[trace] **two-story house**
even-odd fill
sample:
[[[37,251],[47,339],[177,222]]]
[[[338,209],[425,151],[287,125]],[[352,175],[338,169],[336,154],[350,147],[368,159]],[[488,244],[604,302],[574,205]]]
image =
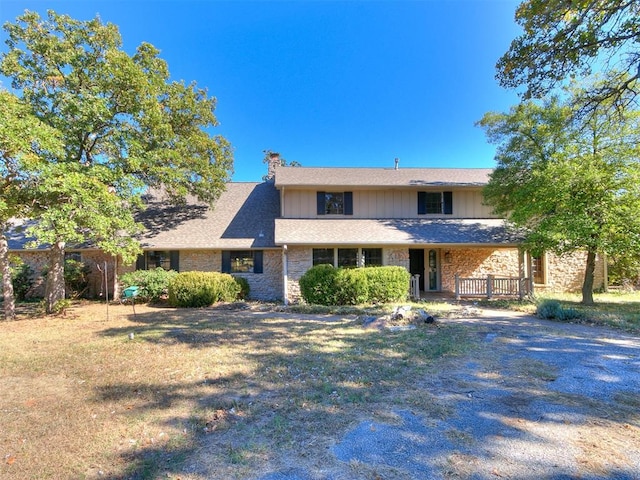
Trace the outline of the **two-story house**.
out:
[[[538,289],[568,291],[580,289],[584,273],[584,257],[581,253],[560,257],[550,254],[534,257],[521,249],[518,233],[511,230],[483,204],[482,188],[488,181],[491,169],[423,168],[355,168],[282,167],[278,155],[272,155],[267,181],[260,183],[230,183],[213,207],[192,202],[182,207],[169,207],[159,195],[149,195],[147,209],[141,218],[147,230],[140,240],[145,251],[134,267],[112,266],[120,271],[159,267],[181,271],[193,270],[226,272],[248,278],[253,299],[295,301],[300,298],[298,280],[313,265],[326,263],[346,267],[385,265],[403,266],[418,278],[420,290],[426,292],[454,292],[455,276],[481,278],[491,275],[500,277],[531,278]],[[84,249],[73,253],[97,265],[106,260],[98,253]],[[601,261],[596,274],[596,287],[603,286],[607,274]],[[91,291],[96,295],[103,281],[96,271]],[[17,252],[20,246],[9,245]],[[31,253],[22,251],[26,259]]]

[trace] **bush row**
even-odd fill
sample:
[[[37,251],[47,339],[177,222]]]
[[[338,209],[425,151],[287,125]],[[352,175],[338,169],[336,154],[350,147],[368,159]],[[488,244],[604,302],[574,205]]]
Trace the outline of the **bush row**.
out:
[[[121,281],[123,289],[134,285],[139,287],[137,300],[142,301],[158,302],[166,296],[170,305],[178,307],[199,307],[208,306],[221,301],[228,302],[247,297],[249,293],[249,285],[247,279],[216,272],[200,272],[196,271],[179,273],[171,270],[167,271],[161,268],[157,268],[153,270],[139,270],[125,274],[121,277]]]
[[[313,266],[302,276],[299,282],[302,296],[307,303],[322,305],[352,305],[372,303],[385,303],[405,300],[408,294],[410,275],[405,268],[396,266],[381,267],[351,268],[335,268],[330,264]]]

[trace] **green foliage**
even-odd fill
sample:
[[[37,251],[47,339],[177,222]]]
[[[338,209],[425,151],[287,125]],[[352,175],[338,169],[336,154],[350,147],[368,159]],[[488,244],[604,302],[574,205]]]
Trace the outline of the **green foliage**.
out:
[[[318,265],[308,270],[300,279],[300,285],[302,297],[307,303],[321,305],[353,305],[369,303],[386,303],[405,300],[408,292],[410,275],[405,268],[396,266],[382,267],[370,267],[354,269],[336,269],[330,265]]]
[[[159,267],[151,270],[138,270],[123,274],[120,278],[121,285],[123,290],[131,286],[139,286],[138,294],[135,301],[140,301],[159,302],[164,296],[168,294],[169,285],[172,280],[178,273],[172,269],[168,271]]]
[[[33,275],[33,270],[29,265],[18,258],[12,260],[12,264],[11,268],[13,289],[15,298],[17,301],[21,301],[25,300],[28,293],[34,284]]]
[[[526,85],[525,98],[540,98],[569,78],[584,78],[599,70],[607,79],[601,86],[591,88],[586,94],[591,105],[611,100],[614,106],[626,105],[625,95],[629,93],[633,95],[640,78],[638,40],[640,33],[640,7],[637,1],[621,2],[617,0],[602,0],[597,2],[582,0],[568,2],[564,0],[524,0],[516,10],[516,22],[522,26],[523,33],[512,41],[509,49],[499,60],[497,66],[497,78],[502,86],[510,88]]]
[[[234,278],[236,282],[240,287],[240,291],[238,295],[238,299],[244,299],[248,298],[250,291],[250,286],[248,281],[246,278],[242,277],[235,276]]]
[[[583,291],[583,303],[593,303],[592,293],[595,253],[605,253],[610,256],[640,254],[640,123],[640,112],[622,111],[611,117],[603,107],[587,117],[577,117],[572,110],[573,103],[578,101],[582,92],[568,90],[569,98],[564,102],[554,98],[541,104],[528,102],[517,105],[507,113],[487,113],[478,124],[485,129],[489,141],[498,145],[496,157],[497,166],[483,192],[486,203],[516,226],[524,236],[525,247],[535,254],[548,250],[561,254],[580,250],[588,252]]]
[[[388,266],[386,267],[368,267],[362,270],[366,273],[368,280],[368,303],[388,303],[406,300],[410,278],[410,274],[405,268],[398,266]]]
[[[85,294],[88,287],[89,279],[89,275],[91,270],[89,266],[82,262],[71,259],[66,259],[64,266],[64,275],[67,298],[78,298]]]
[[[236,300],[241,292],[241,285],[231,275],[217,272],[183,272],[176,275],[171,281],[169,285],[169,304],[176,307],[202,307],[209,306],[217,302],[231,302]]]
[[[368,280],[365,269],[343,268],[337,270],[335,280],[335,296],[337,305],[357,305],[367,303],[369,298],[368,291]]]
[[[49,148],[43,141],[37,151],[37,164],[30,169],[30,188],[19,189],[20,181],[13,185],[25,198],[12,195],[0,198],[0,225],[5,211],[32,206],[27,213],[38,221],[29,232],[39,244],[58,244],[63,251],[65,243],[91,243],[107,253],[122,256],[125,264],[132,263],[140,251],[135,235],[141,230],[134,217],[142,206],[141,197],[147,187],[162,188],[172,203],[184,202],[188,194],[208,203],[218,198],[232,172],[232,149],[223,137],[210,135],[211,127],[216,127],[215,100],[194,84],[171,81],[166,63],[158,57],[159,51],[148,43],[141,44],[132,55],[122,49],[122,40],[116,25],[102,23],[99,17],[89,21],[79,21],[49,10],[46,19],[34,12],[27,11],[13,23],[5,24],[7,50],[0,57],[0,74],[9,77],[22,99],[18,107],[49,130],[42,135],[45,139],[56,138],[64,148]],[[12,131],[22,117],[0,108],[0,114],[10,117],[11,122],[5,130],[0,118],[0,159],[12,158],[9,172],[13,173],[15,162],[31,159],[25,152],[39,144],[32,141],[20,143]],[[64,289],[47,284],[53,295],[47,295],[47,310]],[[11,198],[13,203],[7,208],[5,198]],[[9,96],[8,105],[17,104]],[[4,142],[4,133],[12,142]]]
[[[338,305],[336,296],[335,287],[337,271],[332,265],[326,264],[315,266],[305,272],[299,281],[302,298],[308,303],[322,305]]]
[[[554,299],[546,299],[541,301],[537,308],[536,313],[537,316],[544,319],[555,319],[561,321],[565,321],[578,320],[583,318],[583,313],[573,308],[564,308],[559,301]]]

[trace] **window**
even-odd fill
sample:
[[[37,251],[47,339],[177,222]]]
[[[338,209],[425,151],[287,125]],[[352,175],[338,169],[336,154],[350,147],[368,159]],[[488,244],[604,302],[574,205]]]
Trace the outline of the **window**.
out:
[[[382,248],[338,248],[336,256],[336,249],[332,248],[315,248],[313,251],[313,265],[328,264],[339,267],[382,266]]]
[[[353,215],[353,196],[352,192],[317,192],[317,215]]]
[[[354,268],[359,266],[358,263],[358,248],[343,248],[338,250],[338,267]]]
[[[172,270],[179,271],[179,251],[146,251],[138,257],[136,264],[136,269],[140,270],[162,268],[165,270]]]
[[[424,191],[422,192],[418,192],[418,214],[445,214],[449,215],[453,213],[452,200],[452,192],[428,192]]]
[[[382,248],[363,248],[361,257],[363,266],[382,266]]]
[[[317,249],[313,249],[313,266],[324,264],[329,264],[334,265],[334,248],[319,248]]]
[[[531,256],[531,273],[533,280],[535,284],[545,284],[545,258],[544,254],[537,256]]]
[[[82,259],[81,252],[65,252],[64,257],[65,262],[68,261],[82,262]]]
[[[259,250],[243,250],[241,251],[222,251],[222,273],[263,273],[263,251]]]

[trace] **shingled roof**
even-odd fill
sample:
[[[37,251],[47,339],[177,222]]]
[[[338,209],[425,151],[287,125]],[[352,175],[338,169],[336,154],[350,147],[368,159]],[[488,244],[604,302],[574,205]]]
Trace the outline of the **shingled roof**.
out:
[[[183,206],[173,206],[157,195],[147,198],[147,208],[140,218],[146,229],[140,239],[144,249],[229,249],[274,248],[274,222],[280,211],[279,193],[270,182],[265,183],[228,183],[226,189],[212,207],[192,200]]]
[[[482,186],[487,184],[492,169],[466,168],[386,168],[286,167],[276,167],[275,184],[277,188],[282,187],[389,187],[443,186]]]
[[[420,219],[335,219],[331,220],[319,219],[311,221],[303,219],[277,219],[275,225],[275,243],[281,245],[410,245],[425,244],[513,246],[522,240],[517,233],[508,228],[503,219],[434,219],[430,220]]]

